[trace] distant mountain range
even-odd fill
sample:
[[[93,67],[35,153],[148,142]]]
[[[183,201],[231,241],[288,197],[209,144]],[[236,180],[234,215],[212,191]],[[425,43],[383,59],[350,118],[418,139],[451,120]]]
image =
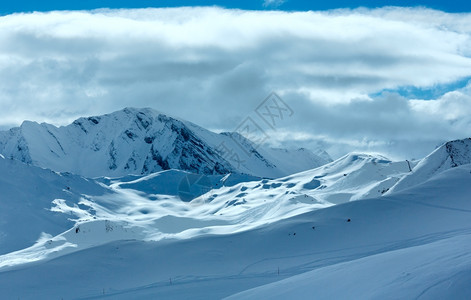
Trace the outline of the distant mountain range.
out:
[[[0,151],[6,158],[13,158],[29,164],[62,172],[68,172],[89,177],[109,176],[114,177],[132,174],[145,175],[164,170],[175,169],[201,174],[211,175],[237,173],[261,177],[275,178],[310,169],[329,163],[331,159],[325,151],[319,150],[315,153],[303,148],[295,150],[275,149],[256,145],[237,133],[215,133],[189,122],[177,119],[149,108],[140,109],[127,108],[110,114],[78,119],[68,126],[58,127],[50,124],[25,121],[21,126],[0,133]]]

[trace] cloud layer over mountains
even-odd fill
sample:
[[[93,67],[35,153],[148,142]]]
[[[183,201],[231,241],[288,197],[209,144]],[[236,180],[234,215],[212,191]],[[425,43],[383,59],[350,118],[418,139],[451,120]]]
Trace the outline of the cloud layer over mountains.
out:
[[[294,111],[293,117],[286,118],[270,131],[270,142],[276,144],[323,145],[335,156],[349,150],[381,151],[398,156],[407,153],[418,156],[428,153],[440,142],[469,135],[471,125],[471,16],[467,14],[450,14],[418,8],[396,8],[345,10],[321,12],[243,11],[212,8],[186,8],[37,13],[8,15],[0,18],[0,127],[5,128],[16,125],[25,119],[65,124],[78,117],[110,112],[127,106],[152,107],[215,130],[234,130],[246,116],[253,115],[254,110],[271,91],[276,91]]]

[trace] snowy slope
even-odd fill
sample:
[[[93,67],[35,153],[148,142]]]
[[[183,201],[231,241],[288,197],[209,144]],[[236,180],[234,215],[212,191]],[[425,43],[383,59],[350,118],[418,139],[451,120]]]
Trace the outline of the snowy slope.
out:
[[[257,147],[239,135],[226,133],[216,134],[189,122],[179,120],[151,109],[127,108],[107,115],[79,119],[67,126],[58,128],[50,124],[25,121],[21,126],[6,132],[0,132],[0,151],[4,156],[14,158],[27,163],[62,172],[70,172],[88,177],[111,176],[122,176],[130,174],[148,174],[162,170],[177,169],[203,174],[226,174],[232,172],[243,173],[257,176],[274,178],[316,167],[329,162],[324,155],[316,155],[304,148],[293,152]]]
[[[217,175],[204,176],[177,170],[164,171],[145,176],[129,176],[114,179],[102,178],[102,182],[110,186],[104,195],[98,195],[87,192],[87,196],[70,203],[58,199],[65,199],[43,191],[44,201],[41,205],[48,208],[53,207],[56,214],[62,213],[68,218],[76,220],[79,225],[93,220],[101,224],[111,222],[120,228],[123,226],[135,232],[145,232],[139,238],[157,240],[165,238],[186,238],[205,234],[208,226],[215,226],[213,233],[224,234],[242,231],[314,210],[353,200],[379,195],[408,169],[406,162],[392,162],[378,155],[349,154],[336,161],[322,167],[275,180],[262,179],[239,174]],[[71,235],[67,234],[58,238],[62,246],[67,239],[67,247],[63,246],[60,251],[42,242],[20,253],[43,259],[81,249],[87,245],[70,241]],[[182,184],[191,181],[198,183],[198,179],[208,186],[196,185],[197,190],[192,187],[187,191]],[[108,239],[93,241],[94,245],[117,239],[122,239],[121,235],[114,236],[108,235]],[[20,183],[24,177],[21,173],[9,176],[10,180]],[[26,214],[35,214],[35,210],[24,208]],[[67,228],[61,227],[62,231],[74,226],[69,222]],[[28,166],[14,162],[24,168],[27,172]],[[33,185],[41,184],[31,179]],[[30,167],[34,170],[46,171],[38,168]],[[44,246],[51,250],[44,252]],[[35,233],[34,239],[38,237],[39,233]],[[41,255],[33,254],[41,251]]]
[[[84,194],[93,195],[104,195],[112,191],[90,180],[72,174],[61,174],[29,165],[13,160],[0,157],[0,255],[9,252],[31,246],[42,235],[56,235],[74,226],[73,216],[66,213],[55,212],[51,210],[55,205],[51,202],[58,199],[72,208],[80,203]],[[85,209],[82,214],[88,214]]]
[[[293,216],[302,213],[349,201],[380,196],[409,170],[407,162],[392,162],[379,155],[353,154],[345,156],[327,165],[279,179],[270,180],[238,174],[220,175],[199,175],[177,170],[163,171],[144,176],[128,176],[121,178],[103,178],[99,180],[110,186],[120,196],[112,195],[114,200],[94,197],[93,211],[100,212],[104,209],[96,206],[114,201],[119,204],[119,212],[112,208],[114,217],[132,223],[139,219],[149,220],[147,231],[152,234],[152,239],[160,239],[162,233],[180,238],[195,235],[208,224],[218,224],[221,233],[245,230]]]
[[[352,153],[321,167],[273,180],[266,179],[243,182],[233,186],[224,186],[213,190],[199,198],[194,199],[192,203],[203,203],[215,215],[223,215],[227,218],[233,218],[253,221],[260,220],[267,222],[296,214],[303,210],[308,211],[354,200],[377,197],[382,195],[410,170],[408,162],[393,162],[382,156],[378,155]]]
[[[186,239],[168,239],[157,242],[133,241],[117,241],[61,256],[49,261],[0,269],[0,290],[5,298],[35,299],[39,298],[112,299],[220,299],[259,286],[292,277],[288,282],[289,287],[298,287],[306,293],[300,294],[296,288],[286,288],[284,296],[295,299],[308,297],[330,298],[334,297],[360,299],[377,296],[405,298],[417,298],[424,295],[428,298],[450,299],[454,296],[462,296],[469,292],[466,282],[470,280],[471,257],[468,250],[471,243],[471,203],[468,196],[471,191],[469,184],[471,167],[467,165],[450,169],[409,191],[375,199],[349,202],[297,216],[251,230],[232,234],[218,234],[218,225],[206,226],[204,236]],[[283,282],[234,296],[236,298],[264,299],[276,294],[287,285]],[[78,243],[78,239],[86,240],[87,235],[104,238],[115,230],[126,232],[115,226],[107,231],[106,226],[90,227],[79,234],[72,233],[71,243]],[[140,239],[141,231],[130,235]],[[314,280],[312,286],[307,284],[310,279]],[[15,259],[13,253],[8,259]],[[17,253],[16,259],[23,254]]]
[[[471,138],[452,141],[445,143],[419,162],[416,167],[414,167],[412,172],[400,180],[391,190],[391,192],[400,191],[408,188],[423,182],[435,175],[454,167],[471,163]]]
[[[406,161],[392,161],[382,155],[374,154],[350,153],[340,158],[333,162],[315,169],[288,176],[279,180],[287,182],[301,183],[303,188],[314,192],[316,196],[326,201],[336,204],[354,200],[377,197],[382,195],[386,192],[407,173],[410,172],[411,163]]]
[[[344,263],[336,264],[298,275],[235,295],[225,299],[304,299],[308,298],[319,299],[459,299],[468,299],[471,294],[471,255],[469,248],[471,244],[471,233],[457,234],[435,241],[403,249],[389,251]]]
[[[447,142],[444,152],[435,151],[417,165],[410,162],[393,162],[380,155],[352,153],[321,167],[275,179],[265,179],[240,173],[200,175],[181,170],[167,170],[143,176],[131,175],[94,181],[66,173],[61,174],[29,165],[0,156],[0,290],[6,299],[68,298],[151,299],[159,298],[186,299],[219,299],[233,295],[233,299],[290,298],[304,298],[307,294],[319,299],[345,298],[380,298],[395,294],[400,298],[461,298],[469,292],[471,257],[468,250],[471,245],[471,204],[469,200],[471,172],[468,147],[469,140]],[[410,177],[415,180],[408,189],[391,191],[391,187]],[[211,136],[220,136],[203,130],[197,134],[211,149]],[[184,199],[183,192],[201,196]]]
[[[179,195],[182,181],[188,178],[201,179],[212,190],[206,193],[203,198],[206,204],[238,200],[245,201],[246,205],[258,200],[271,199],[272,204],[275,198],[282,197],[291,199],[296,198],[300,201],[304,197],[310,201],[306,202],[320,201],[330,204],[336,204],[355,200],[380,196],[385,192],[406,174],[410,172],[410,166],[415,165],[406,161],[393,162],[381,155],[369,154],[351,153],[333,162],[317,168],[276,179],[264,179],[257,177],[240,174],[218,175],[198,175],[178,170],[171,170],[159,172],[145,176],[128,176],[120,178],[106,178],[98,179],[106,184],[125,189],[133,189],[148,195],[154,194],[169,195]],[[194,192],[195,196],[202,193]]]
[[[224,175],[210,175],[196,174],[185,171],[172,169],[151,174],[144,176],[128,176],[120,178],[98,178],[98,180],[116,188],[136,190],[145,194],[149,197],[153,195],[168,195],[179,196],[181,201],[190,201],[212,189],[217,189],[223,186],[230,187],[243,182],[256,181],[261,180],[261,178],[244,174],[232,173]],[[185,185],[188,181],[190,189],[186,189]]]

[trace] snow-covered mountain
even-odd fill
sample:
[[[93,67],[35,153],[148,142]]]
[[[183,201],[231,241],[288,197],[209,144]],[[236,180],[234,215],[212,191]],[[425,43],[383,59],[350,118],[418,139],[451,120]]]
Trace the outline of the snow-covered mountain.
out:
[[[426,181],[433,176],[449,169],[471,163],[471,138],[455,140],[443,144],[430,154],[424,158],[414,167],[412,172],[403,177],[400,181],[391,188],[391,192],[400,191],[409,188]]]
[[[471,229],[470,218],[471,139],[448,142],[420,161],[392,161],[379,154],[351,153],[327,164],[299,172],[295,171],[326,158],[303,149],[294,152],[278,149],[255,148],[253,144],[228,133],[216,134],[188,122],[180,121],[151,110],[126,109],[109,115],[80,119],[65,127],[25,122],[22,126],[0,134],[1,148],[8,158],[0,154],[0,289],[5,299],[99,298],[118,299],[220,299],[228,296],[232,299],[303,298],[307,295],[321,299],[344,298],[384,298],[393,295],[399,298],[464,299],[469,294]],[[246,162],[236,163],[219,151],[221,143],[238,155],[250,151]],[[90,179],[69,173],[61,173],[40,167],[71,171],[90,176],[107,175]],[[274,179],[260,178],[268,174]]]
[[[189,122],[176,119],[151,109],[126,108],[126,109],[105,115],[78,119],[68,126],[58,127],[49,124],[26,121],[19,127],[0,133],[0,153],[9,158],[14,158],[26,163],[62,172],[69,172],[89,177],[108,176],[122,176],[132,174],[148,174],[162,170],[177,169],[200,174],[212,174],[243,173],[256,176],[274,178],[317,167],[331,161],[324,151],[317,154],[303,148],[293,151],[258,147],[248,140],[236,133],[214,133]]]
[[[239,223],[252,224],[258,224],[260,220],[266,223],[290,217],[305,212],[323,208],[351,201],[382,196],[401,178],[410,171],[408,161],[393,162],[380,155],[369,154],[351,153],[333,162],[317,168],[276,179],[261,179],[242,182],[235,184],[221,184],[205,194],[194,199],[191,204],[196,205],[203,205],[205,211],[217,216],[224,216],[224,220],[232,220]],[[150,192],[141,189],[147,185],[134,184],[121,184],[120,187],[136,189],[145,193]]]
[[[278,180],[290,183],[298,187],[302,187],[305,193],[333,204],[337,204],[355,200],[378,197],[384,194],[406,174],[410,172],[410,168],[415,164],[407,161],[393,161],[379,154],[350,153],[326,165],[310,170],[287,176]]]

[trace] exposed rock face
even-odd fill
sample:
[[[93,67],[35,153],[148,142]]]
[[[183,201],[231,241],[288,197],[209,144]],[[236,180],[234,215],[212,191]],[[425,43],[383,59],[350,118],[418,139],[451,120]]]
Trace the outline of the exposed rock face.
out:
[[[126,109],[105,115],[78,119],[68,126],[58,127],[44,123],[40,124],[26,121],[19,127],[0,133],[0,153],[23,162],[58,171],[66,171],[90,177],[107,176],[120,176],[130,174],[147,174],[163,170],[176,169],[202,174],[244,173],[264,177],[275,177],[316,167],[329,162],[329,158],[315,154],[305,149],[292,152],[276,149],[258,148],[242,137],[237,137],[237,144],[231,133],[216,134],[189,122],[176,119],[151,109],[124,108]],[[234,155],[241,156],[241,160],[235,161],[219,149],[223,143]],[[297,162],[290,164],[290,156],[298,156]]]
[[[467,139],[456,140],[445,143],[419,162],[413,169],[411,173],[401,179],[391,190],[391,192],[403,190],[426,181],[433,176],[437,174],[452,168],[471,163],[471,138],[465,138]]]

